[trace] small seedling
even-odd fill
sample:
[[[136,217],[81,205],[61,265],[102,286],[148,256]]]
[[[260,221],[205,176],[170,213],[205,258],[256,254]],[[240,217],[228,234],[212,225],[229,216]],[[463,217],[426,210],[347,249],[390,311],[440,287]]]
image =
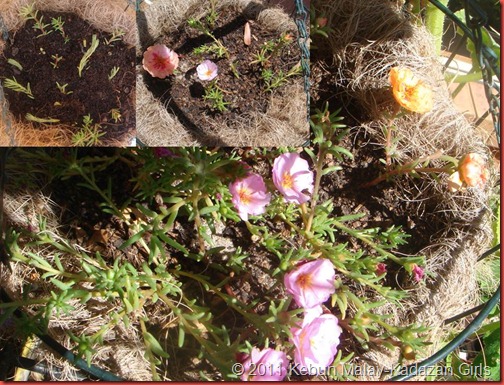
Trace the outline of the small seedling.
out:
[[[28,112],[25,116],[25,117],[27,120],[43,124],[52,123],[57,123],[61,121],[59,119],[47,118],[39,118],[29,113]]]
[[[120,67],[114,66],[111,71],[109,75],[108,76],[109,81],[113,79],[116,76],[120,69]]]
[[[83,124],[80,130],[72,135],[72,143],[76,146],[97,146],[100,142],[100,138],[106,133],[101,130],[101,125],[96,123],[95,125],[89,114],[83,117]]]
[[[14,76],[12,79],[8,78],[5,79],[4,84],[5,87],[11,89],[16,92],[20,92],[24,93],[29,97],[34,100],[34,97],[31,91],[30,84],[31,83],[27,83],[27,86],[25,87],[18,83]]]
[[[119,109],[114,108],[109,111],[111,115],[111,117],[115,122],[116,124],[119,121],[121,121],[121,114]]]
[[[255,58],[256,59],[249,64],[259,64],[263,67],[269,66],[269,62],[271,58],[275,56],[286,46],[292,41],[292,35],[287,33],[283,33],[279,39],[266,41],[262,46],[260,52],[254,55]]]
[[[218,18],[218,14],[216,10],[216,0],[210,0],[210,11],[208,15],[206,17],[206,21],[212,30],[213,29],[215,28],[215,24]]]
[[[115,41],[120,41],[122,36],[126,35],[124,34],[126,33],[122,30],[118,29],[119,30],[114,30],[112,34],[110,39],[105,39],[105,43],[108,45]]]
[[[69,42],[70,39],[66,34],[63,28],[64,23],[65,24],[60,15],[57,19],[53,18],[51,20],[51,24],[54,30],[59,32],[64,39],[65,44]]]
[[[99,45],[99,41],[96,36],[97,35],[93,35],[91,45],[87,51],[86,51],[81,60],[78,67],[79,77],[81,77],[82,72],[84,68],[87,64],[91,56]],[[84,47],[86,47],[86,40],[84,40],[83,43]]]
[[[13,59],[9,59],[8,58],[7,63],[12,65],[13,66],[17,68],[21,71],[23,70],[23,68],[21,64],[20,63]]]
[[[51,62],[51,64],[53,68],[57,68],[59,63],[63,58],[57,54],[53,55],[51,55],[51,57],[54,61],[55,62]]]
[[[21,8],[19,12],[20,16],[24,18],[26,21],[30,20],[34,21],[33,29],[37,29],[41,31],[41,35],[40,33],[36,38],[47,35],[53,31],[46,28],[51,25],[43,23],[43,16],[40,16],[40,19],[38,19],[38,10],[34,9],[34,3]]]
[[[211,108],[220,111],[218,112],[223,112],[228,110],[226,106],[230,104],[229,102],[225,102],[223,98],[223,94],[222,89],[219,88],[215,82],[211,82],[205,89],[205,93],[203,97],[205,101],[209,101]]]
[[[213,43],[209,45],[204,45],[193,49],[193,53],[197,55],[211,54],[215,54],[218,58],[221,58],[227,55],[227,49],[221,44]]]
[[[187,21],[189,26],[197,30],[210,37],[214,42],[214,47],[210,46],[207,52],[213,52],[220,57],[225,57],[229,58],[229,53],[227,49],[220,40],[215,37],[208,27],[204,25],[201,21],[193,18],[192,18]]]
[[[66,86],[67,88],[68,84],[60,85],[57,81],[56,84],[59,90],[62,94],[68,95],[73,93],[73,91],[66,91]]]
[[[302,67],[299,65],[297,65],[292,68],[285,74],[281,69],[278,73],[274,73],[271,69],[265,69],[261,72],[261,76],[264,81],[266,86],[265,91],[270,92],[274,89],[281,86],[286,83],[288,77],[299,75],[302,74]]]

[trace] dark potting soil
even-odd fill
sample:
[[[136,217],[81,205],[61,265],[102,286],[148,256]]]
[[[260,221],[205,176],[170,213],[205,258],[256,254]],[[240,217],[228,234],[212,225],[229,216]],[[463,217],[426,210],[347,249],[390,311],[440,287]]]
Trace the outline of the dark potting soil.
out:
[[[172,34],[166,36],[158,42],[165,45],[179,54],[180,62],[178,70],[185,71],[181,75],[171,76],[166,79],[153,78],[146,72],[144,76],[145,81],[154,96],[162,100],[178,117],[186,127],[204,130],[210,121],[220,125],[226,123],[232,127],[235,119],[246,113],[255,112],[265,113],[272,93],[265,91],[266,85],[261,75],[262,69],[260,64],[252,64],[264,44],[269,41],[275,41],[282,37],[280,33],[271,31],[254,20],[249,20],[232,9],[225,8],[218,11],[219,15],[212,32],[228,50],[229,57],[218,58],[214,53],[195,54],[193,50],[204,45],[209,46],[214,40],[189,26],[186,21]],[[205,88],[209,82],[199,80],[195,67],[207,59],[218,64],[217,86],[222,89],[224,102],[228,103],[226,111],[221,112],[210,107],[210,102],[204,100]],[[297,31],[288,31],[290,41],[269,58],[268,68],[278,74],[281,70],[284,74],[300,63],[300,54],[297,42]],[[244,28],[247,21],[251,24],[252,41],[250,46],[244,44]],[[300,75],[288,78],[286,85],[299,79]],[[285,88],[285,84],[273,90],[281,93]],[[236,69],[237,77],[233,71],[232,66]],[[284,98],[292,97],[285,93]],[[143,58],[139,58],[140,64]]]
[[[60,124],[71,126],[74,133],[82,126],[83,117],[89,114],[94,123],[99,123],[105,135],[101,139],[102,144],[118,142],[135,128],[135,53],[133,47],[129,47],[120,40],[106,44],[105,39],[110,39],[111,35],[95,28],[74,14],[39,11],[39,16],[43,16],[44,23],[50,23],[52,18],[62,17],[64,33],[68,38],[67,43],[60,32],[53,30],[51,26],[46,27],[52,33],[38,37],[40,30],[33,28],[34,21],[29,19],[22,28],[15,32],[10,32],[10,38],[0,60],[0,75],[10,110],[17,119],[24,121],[27,113],[43,119],[58,119]],[[93,34],[98,38],[99,44],[79,78],[78,67],[81,59],[90,46]],[[30,99],[25,93],[13,91],[5,86],[5,78],[15,78],[18,83],[26,87],[29,82],[34,98]],[[22,66],[23,70],[7,63],[7,59],[14,59]],[[109,81],[109,75],[114,67],[120,68],[117,74]],[[61,86],[67,85],[65,89],[69,94],[62,93],[58,88],[56,81]],[[116,121],[112,116],[112,110],[118,110],[120,115]],[[35,123],[42,131],[49,123]],[[56,56],[62,58],[54,66]]]

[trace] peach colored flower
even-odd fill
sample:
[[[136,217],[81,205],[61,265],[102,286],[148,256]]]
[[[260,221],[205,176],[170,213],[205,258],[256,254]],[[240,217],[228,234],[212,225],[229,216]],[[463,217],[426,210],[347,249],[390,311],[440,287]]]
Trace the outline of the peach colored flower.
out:
[[[268,348],[261,350],[254,347],[251,352],[250,356],[243,362],[243,368],[244,372],[241,376],[241,381],[282,381],[287,374],[288,365],[288,361],[285,353],[283,352]]]
[[[432,89],[421,80],[414,76],[412,72],[409,68],[393,67],[390,72],[389,80],[392,87],[393,94],[397,102],[403,107],[410,111],[420,113],[425,113],[431,110],[433,106]]]
[[[143,55],[143,59],[142,63],[143,67],[151,76],[160,78],[162,79],[169,75],[172,75],[174,71],[177,67],[179,62],[178,54],[164,45],[158,44],[147,48]]]
[[[300,157],[298,153],[287,153],[279,156],[275,159],[272,172],[273,176],[273,181],[276,187],[284,197],[285,201],[290,202],[294,202],[301,204],[310,200],[313,189],[314,174],[309,168],[308,162]]]
[[[300,328],[291,328],[292,336],[291,341],[295,347],[294,361],[301,374],[314,374],[321,373],[332,363],[337,352],[337,348],[340,342],[340,337],[342,330],[338,324],[338,320],[333,314],[323,314],[306,323]]]
[[[248,220],[248,215],[258,215],[265,212],[265,208],[269,203],[271,198],[271,194],[267,193],[266,187],[262,177],[256,174],[251,174],[242,179],[239,179],[229,185],[229,189],[232,196],[232,202],[234,206],[238,211],[239,215],[242,220]]]
[[[453,173],[448,177],[447,185],[450,192],[455,192],[463,188],[463,183],[461,179],[460,178],[460,173],[457,171]]]
[[[462,158],[459,163],[458,171],[460,175],[460,179],[469,187],[483,187],[486,183],[488,179],[488,172],[485,161],[482,156],[476,153],[469,153]]]
[[[325,302],[335,291],[334,281],[335,279],[335,270],[331,261],[327,259],[317,259],[317,260],[306,262],[284,276],[284,283],[288,292],[293,296],[296,303],[301,307],[308,309],[318,306]]]
[[[209,60],[205,60],[199,65],[196,68],[199,79],[202,80],[209,81],[214,79],[218,74],[218,66],[213,62]]]

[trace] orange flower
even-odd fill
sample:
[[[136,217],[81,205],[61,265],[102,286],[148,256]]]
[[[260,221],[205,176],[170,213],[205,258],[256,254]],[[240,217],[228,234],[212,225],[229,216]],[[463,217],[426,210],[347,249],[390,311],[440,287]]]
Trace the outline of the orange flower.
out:
[[[460,179],[469,187],[483,187],[488,179],[488,171],[485,164],[485,161],[482,156],[476,153],[469,153],[460,160],[458,170],[460,175]]]
[[[397,102],[403,107],[412,112],[423,113],[430,111],[433,105],[432,89],[421,80],[414,76],[411,70],[408,68],[393,67],[390,72],[390,77],[389,79],[392,86],[393,94]]]

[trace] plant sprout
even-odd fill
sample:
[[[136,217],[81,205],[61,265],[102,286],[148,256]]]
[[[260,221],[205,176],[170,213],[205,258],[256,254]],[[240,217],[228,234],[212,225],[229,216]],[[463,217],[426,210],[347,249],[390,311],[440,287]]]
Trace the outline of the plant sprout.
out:
[[[114,66],[111,71],[109,75],[108,74],[108,79],[111,80],[114,78],[119,71],[120,69],[120,67]]]
[[[89,114],[83,117],[83,124],[80,130],[72,136],[72,143],[76,146],[97,146],[100,142],[100,138],[106,133],[101,130],[101,125],[96,123],[95,125]]]
[[[91,45],[87,51],[86,51],[81,60],[78,67],[79,75],[80,78],[82,73],[82,72],[87,64],[91,56],[97,48],[99,44],[99,40],[97,39],[96,35],[93,35]],[[86,46],[85,39],[83,42],[84,46]]]
[[[44,124],[49,123],[57,123],[61,121],[59,119],[47,118],[40,118],[33,115],[29,113],[28,112],[25,116],[25,117],[27,120],[35,122]]]
[[[112,42],[121,40],[121,37],[125,35],[125,33],[123,30],[119,29],[115,30],[114,30],[112,34],[110,39],[105,39],[105,43],[109,46]]]
[[[33,29],[37,29],[41,31],[41,35],[40,33],[36,38],[47,35],[53,31],[45,29],[51,25],[43,23],[43,15],[38,20],[38,10],[34,10],[34,3],[21,8],[19,12],[20,16],[21,16],[26,20],[34,20],[34,24]]]
[[[30,86],[30,83],[27,83],[27,86],[25,87],[18,83],[14,76],[12,79],[8,78],[7,77],[4,81],[4,86],[7,88],[11,89],[16,92],[26,93],[25,94],[32,99],[34,99]]]
[[[21,64],[17,61],[11,58],[7,60],[7,63],[12,65],[19,69],[21,72],[23,69],[23,68]]]
[[[72,91],[66,91],[66,86],[67,88],[68,84],[60,85],[59,82],[56,82],[56,84],[59,90],[62,94],[68,95],[72,93],[74,92]]]

